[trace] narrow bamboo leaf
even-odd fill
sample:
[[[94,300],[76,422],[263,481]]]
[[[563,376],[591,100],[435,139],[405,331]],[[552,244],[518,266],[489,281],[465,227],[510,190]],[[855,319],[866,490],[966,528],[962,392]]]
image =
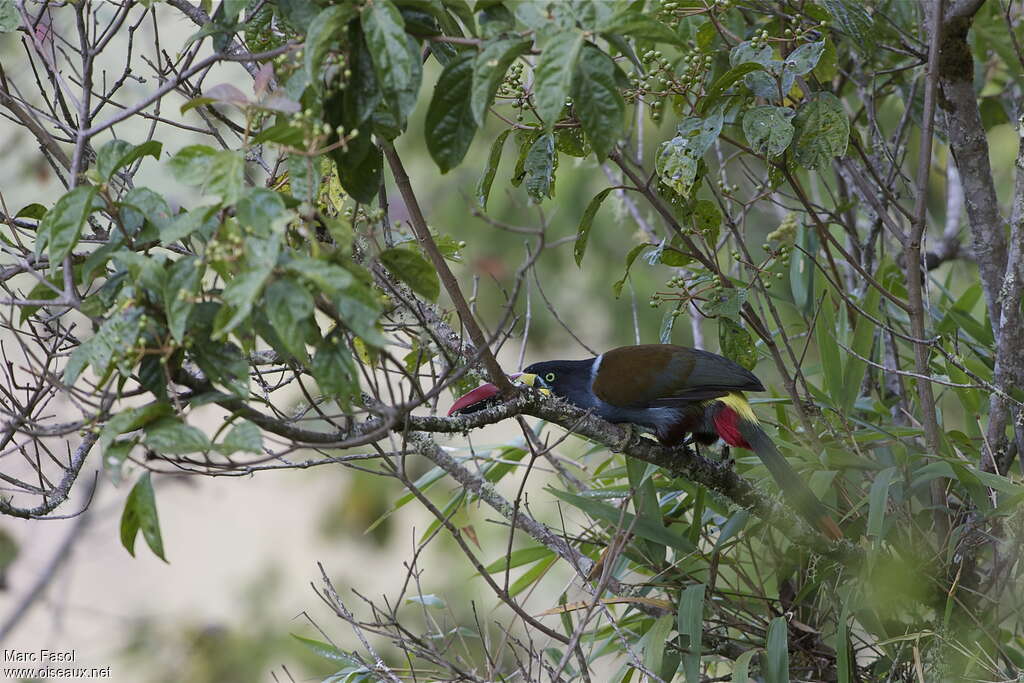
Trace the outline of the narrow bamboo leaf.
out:
[[[443,174],[447,172],[462,162],[475,134],[477,126],[470,108],[470,91],[473,77],[474,57],[473,52],[465,51],[447,64],[439,78],[425,118],[425,134],[428,150]]]
[[[745,528],[750,516],[749,512],[745,510],[740,510],[731,516],[722,527],[715,544],[714,550],[719,550],[734,536]]]
[[[769,625],[766,641],[766,667],[763,672],[766,683],[789,683],[789,667],[787,623],[785,617],[774,617]]]
[[[841,405],[844,414],[850,414],[858,396],[868,364],[866,360],[860,358],[870,359],[874,342],[876,324],[864,315],[858,313],[850,348],[853,353],[847,356],[843,374],[843,393]],[[868,286],[866,294],[858,303],[861,309],[868,315],[877,318],[880,298],[879,290],[872,286]]]
[[[844,604],[838,625],[836,639],[836,659],[837,683],[854,683],[850,657],[849,622],[850,615],[848,605]]]
[[[812,314],[815,297],[814,292],[814,272],[815,268],[813,258],[817,252],[817,238],[813,231],[802,225],[797,227],[794,252],[791,259],[789,281],[794,303],[806,316]]]
[[[632,528],[635,535],[640,537],[672,548],[683,553],[693,552],[695,548],[688,540],[669,531],[662,526],[644,518],[637,519],[634,524],[634,515],[621,510],[614,506],[590,498],[548,488],[550,492],[557,497],[581,510],[591,517],[618,526],[621,520],[622,528]]]
[[[502,154],[503,146],[512,129],[505,129],[497,136],[492,144],[488,159],[487,164],[477,186],[477,190],[476,195],[479,206],[486,212],[490,192]]]
[[[576,32],[570,36],[559,36],[549,40],[539,58],[535,73],[534,91],[538,112],[548,131],[552,130],[559,118],[569,95],[578,56],[583,44],[583,33]]]
[[[650,671],[661,672],[665,647],[674,622],[672,615],[668,614],[655,620],[649,631],[644,635],[643,640],[642,654],[645,667]]]
[[[681,594],[677,615],[677,629],[680,635],[688,637],[689,641],[688,651],[683,658],[683,666],[686,683],[701,683],[700,668],[704,598],[705,594],[705,584],[696,584],[688,586]]]
[[[597,212],[604,200],[613,188],[606,188],[593,197],[588,204],[580,221],[574,246],[574,255],[577,266],[580,266],[586,250],[593,220]]]
[[[818,346],[825,387],[834,405],[838,406],[842,404],[843,396],[843,371],[839,349],[836,339],[837,330],[834,309],[831,296],[827,295],[821,301],[815,328],[815,339]]]
[[[302,637],[294,634],[289,634],[296,640],[308,648],[315,654],[323,658],[338,661],[353,662],[357,661],[351,656],[332,645],[318,641]]]
[[[498,573],[530,563],[552,555],[553,551],[544,546],[533,546],[517,550],[492,562],[485,567],[485,571],[489,573]]]
[[[514,597],[541,579],[546,572],[554,565],[558,558],[557,554],[551,553],[551,556],[538,562],[509,586],[509,596]]]
[[[155,555],[166,562],[153,490],[149,472],[145,472],[133,488],[126,501],[120,524],[120,534],[122,543],[129,553],[134,556],[134,543],[140,529],[147,544]]]
[[[641,252],[650,245],[645,244],[641,244],[633,247],[627,255],[626,262],[625,272],[622,278],[613,284],[613,292],[616,298],[620,296],[623,287],[629,275],[632,265]]]
[[[869,495],[869,510],[866,534],[877,539],[881,539],[883,535],[883,529],[887,504],[889,487],[898,473],[896,467],[889,467],[878,474],[872,484]]]
[[[630,486],[633,492],[633,506],[636,513],[641,519],[649,523],[651,527],[664,529],[661,512],[656,489],[653,480],[650,475],[655,468],[642,461],[627,457],[626,462],[627,474]],[[666,555],[666,546],[656,543],[647,543],[648,551],[652,559],[658,564],[663,563]]]
[[[742,654],[736,659],[731,681],[731,683],[749,683],[750,678],[749,673],[750,662],[758,650],[748,650]]]

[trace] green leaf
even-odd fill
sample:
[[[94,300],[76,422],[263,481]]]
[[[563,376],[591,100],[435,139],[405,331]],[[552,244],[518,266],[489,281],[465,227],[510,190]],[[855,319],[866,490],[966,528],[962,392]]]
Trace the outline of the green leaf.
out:
[[[120,524],[120,533],[122,544],[134,558],[134,546],[137,535],[140,529],[146,542],[155,555],[166,562],[155,501],[155,497],[149,472],[145,472],[133,488],[126,501]]]
[[[661,181],[682,196],[688,195],[696,178],[699,163],[707,149],[714,143],[720,133],[723,123],[722,114],[720,110],[706,118],[688,117],[678,127],[678,135],[661,144],[656,161],[656,170]]]
[[[502,154],[504,144],[512,129],[505,129],[497,136],[492,144],[488,158],[487,164],[477,186],[477,190],[476,194],[478,203],[485,212],[486,210],[490,192]]]
[[[645,244],[640,244],[633,247],[627,255],[625,272],[622,278],[613,284],[613,291],[617,299],[620,295],[623,287],[629,275],[632,265],[641,252],[650,245]]]
[[[274,281],[267,287],[264,298],[264,307],[269,321],[286,351],[300,361],[304,362],[309,358],[306,349],[307,327],[311,322],[314,311],[314,298],[302,284],[291,278],[283,278]]]
[[[875,32],[873,28],[872,20],[859,0],[852,2],[845,0],[820,0],[821,4],[826,8],[835,21],[839,29],[850,37],[855,47],[864,54],[869,54],[875,47]]]
[[[657,467],[632,458],[626,458],[626,469],[630,487],[633,493],[633,504],[635,512],[642,521],[649,522],[652,528],[664,528],[657,492],[651,475]],[[657,566],[665,561],[666,549],[664,545],[656,543],[647,543],[646,552]]]
[[[672,615],[667,614],[655,620],[642,640],[642,650],[644,666],[651,671],[661,671],[665,647],[673,625]]]
[[[844,603],[838,625],[836,637],[836,657],[837,683],[853,683],[854,679],[850,658],[849,621],[850,614],[848,605]]]
[[[129,439],[113,443],[103,451],[102,457],[103,467],[109,478],[116,486],[122,482],[123,465],[130,452],[137,444],[137,439]]]
[[[744,529],[750,517],[749,511],[745,510],[739,510],[728,519],[726,523],[722,526],[715,543],[714,550],[716,551],[722,548],[731,538]]]
[[[743,62],[734,66],[720,76],[709,86],[705,95],[701,100],[700,109],[702,113],[710,112],[723,98],[726,91],[738,81],[754,71],[765,71],[765,66],[755,62]]]
[[[569,95],[578,57],[583,44],[583,33],[576,32],[569,36],[559,36],[548,41],[540,56],[535,70],[534,93],[538,112],[548,131],[552,131],[554,125],[559,119]]]
[[[593,220],[602,203],[613,188],[606,188],[593,197],[588,204],[580,221],[574,246],[574,255],[577,266],[580,266],[585,253]]]
[[[122,140],[109,140],[97,151],[96,165],[97,171],[104,182],[109,181],[118,170],[129,165],[143,156],[151,156],[158,160],[162,149],[162,143],[152,140],[137,146]]]
[[[422,73],[419,53],[415,42],[405,34],[404,20],[398,7],[390,0],[374,0],[364,5],[362,12],[362,25],[364,29],[368,48],[373,60],[374,72],[385,99],[398,120],[399,127],[404,128],[405,122],[415,105],[420,85]]]
[[[332,44],[336,44],[344,32],[346,25],[355,17],[357,10],[355,4],[341,4],[328,7],[321,11],[308,26],[304,51],[304,64],[310,83],[320,83],[320,70],[323,62]]]
[[[531,46],[532,41],[518,38],[507,38],[485,42],[473,65],[470,105],[473,118],[477,126],[483,126],[489,108],[500,84],[504,78],[508,68],[514,60]]]
[[[194,305],[194,298],[198,293],[202,277],[201,261],[195,256],[189,255],[179,259],[170,267],[163,293],[168,329],[174,339],[180,343],[184,342],[188,318]]]
[[[45,214],[47,210],[45,206],[39,203],[34,202],[25,206],[16,213],[15,218],[41,219]]]
[[[409,285],[412,290],[431,301],[436,301],[440,293],[440,284],[437,272],[432,265],[419,253],[410,249],[396,247],[381,252],[380,259],[384,265],[395,277]]]
[[[789,667],[787,623],[785,617],[776,617],[771,620],[768,628],[766,642],[766,667],[763,672],[766,683],[789,683]]]
[[[794,134],[794,127],[790,120],[795,114],[790,108],[765,105],[751,108],[744,114],[742,122],[743,132],[755,154],[761,154],[773,157],[782,154],[791,142]]]
[[[470,108],[470,90],[473,77],[474,55],[469,51],[464,51],[446,65],[436,85],[425,119],[425,134],[428,150],[443,174],[460,164],[468,150],[476,131],[477,126]]]
[[[717,244],[722,215],[715,202],[703,199],[697,201],[694,205],[692,216],[695,228],[700,234],[708,246],[713,251],[717,250]]]
[[[437,609],[443,609],[447,606],[443,599],[433,594],[427,594],[425,595],[418,595],[412,596],[406,599],[406,604],[418,604]]]
[[[841,405],[844,414],[849,414],[852,410],[858,396],[868,364],[867,360],[862,360],[858,357],[870,359],[873,347],[876,327],[875,323],[864,315],[858,313],[856,321],[851,348],[854,354],[849,354],[846,360],[843,375],[843,385],[844,389]],[[859,302],[861,310],[873,317],[877,318],[880,298],[879,290],[875,287],[869,285],[865,294]]]
[[[820,92],[802,105],[795,118],[797,138],[794,150],[794,159],[801,165],[811,170],[828,168],[832,158],[844,155],[847,147],[850,131],[849,121],[838,98],[833,94],[826,92]]]
[[[526,175],[526,190],[531,199],[538,203],[546,197],[552,197],[553,176],[555,160],[554,137],[550,132],[538,137],[530,147],[525,159],[524,168]]]
[[[305,638],[294,634],[290,634],[294,639],[304,645],[314,653],[322,658],[337,661],[342,661],[352,663],[356,660],[352,656],[332,645],[311,639]],[[327,680],[333,680],[333,676]]]
[[[689,586],[681,593],[677,617],[677,630],[680,635],[689,637],[689,647],[683,661],[685,680],[689,683],[700,683],[700,665],[705,584],[695,584]]]
[[[824,53],[825,47],[825,40],[817,42],[804,44],[793,51],[785,58],[784,67],[787,71],[797,76],[804,75],[812,71],[818,63]]]
[[[734,361],[743,367],[749,370],[753,369],[757,363],[757,354],[753,338],[745,328],[730,318],[722,316],[719,320],[719,344],[722,355]]]
[[[225,305],[216,321],[212,335],[213,340],[219,340],[224,338],[248,317],[269,275],[268,269],[260,268],[255,268],[243,272],[234,277],[226,286],[221,294]]]
[[[801,224],[797,229],[795,240],[795,248],[791,258],[789,279],[791,291],[795,305],[806,315],[813,313],[815,299],[814,290],[814,275],[815,267],[813,259],[817,252],[818,243],[815,232]]]
[[[344,156],[335,158],[340,183],[345,191],[360,203],[367,204],[375,198],[381,186],[383,167],[383,153],[377,145],[371,145],[369,150],[358,163],[350,164]],[[360,135],[368,135],[366,132]]]
[[[553,554],[553,551],[544,546],[531,546],[525,548],[519,549],[501,557],[489,564],[484,568],[487,573],[498,573],[540,560]]]
[[[120,413],[108,420],[101,431],[97,446],[101,453],[106,453],[108,448],[113,444],[116,437],[123,433],[134,431],[159,418],[172,414],[174,409],[167,403],[157,402],[142,407],[129,409]]]
[[[821,302],[815,327],[815,338],[819,351],[825,385],[832,400],[836,406],[841,405],[843,398],[843,371],[838,343],[836,339],[837,330],[834,309],[831,296],[825,296]]]
[[[214,446],[217,451],[225,455],[230,455],[239,451],[262,454],[262,435],[259,427],[252,422],[243,419],[237,421],[222,441]]]
[[[547,490],[553,495],[581,510],[589,516],[617,526],[621,523],[623,528],[632,528],[635,535],[658,544],[672,548],[681,553],[689,553],[695,550],[694,546],[689,540],[670,531],[660,524],[645,518],[634,519],[635,516],[616,507],[589,497],[580,496],[559,490],[548,488]]]
[[[182,149],[169,161],[168,166],[175,178],[186,185],[197,186],[218,196],[223,204],[233,204],[241,197],[245,188],[244,181],[245,161],[242,152],[230,150],[217,150],[204,145],[191,145]]]
[[[599,24],[597,31],[601,33],[622,34],[629,35],[641,40],[665,43],[680,44],[680,40],[677,34],[669,27],[643,11],[637,11],[626,7]]]
[[[883,538],[883,529],[887,505],[889,487],[898,474],[898,469],[894,466],[885,469],[876,476],[870,489],[868,517],[866,535],[878,539]]]
[[[734,683],[749,683],[749,670],[750,662],[757,653],[757,650],[749,650],[741,654],[736,660],[731,681]]]
[[[0,33],[9,33],[15,31],[20,25],[20,16],[13,0],[0,0]]]
[[[738,323],[742,320],[740,314],[749,294],[748,289],[737,287],[719,289],[703,307],[705,315],[712,317],[722,317],[729,318]]]
[[[625,106],[617,81],[618,68],[609,56],[588,42],[580,52],[577,66],[578,72],[574,80],[573,95],[574,106],[584,131],[599,161],[603,161],[621,137],[624,124]]]
[[[42,218],[37,229],[36,250],[37,255],[41,254],[48,246],[50,262],[55,265],[60,264],[76,245],[81,235],[82,228],[86,220],[95,208],[94,204],[99,189],[91,185],[81,185],[64,194]]]
[[[338,401],[344,407],[359,395],[358,370],[342,335],[332,334],[320,340],[310,369],[322,392]]]
[[[538,562],[531,568],[510,585],[508,593],[510,597],[514,597],[528,588],[544,576],[547,572],[558,560],[558,556],[552,552],[549,557]]]
[[[183,422],[175,417],[164,417],[145,425],[145,436],[143,440],[147,446],[158,453],[165,454],[184,454],[209,451],[210,447],[210,441],[203,432],[196,428]]]

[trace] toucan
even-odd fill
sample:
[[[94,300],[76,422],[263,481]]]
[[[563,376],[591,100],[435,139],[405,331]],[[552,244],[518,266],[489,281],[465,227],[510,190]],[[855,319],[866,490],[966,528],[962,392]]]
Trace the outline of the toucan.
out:
[[[723,356],[702,350],[667,344],[651,344],[620,347],[585,360],[556,360],[534,363],[514,377],[520,383],[549,392],[610,422],[635,424],[652,432],[664,446],[677,446],[692,442],[709,446],[720,438],[729,446],[751,450],[758,455],[777,483],[788,502],[816,528],[834,541],[844,536],[820,501],[781,454],[764,431],[743,392],[765,390],[760,380],[748,370]],[[477,412],[496,400],[498,389],[492,384],[485,384],[458,399],[448,415]]]

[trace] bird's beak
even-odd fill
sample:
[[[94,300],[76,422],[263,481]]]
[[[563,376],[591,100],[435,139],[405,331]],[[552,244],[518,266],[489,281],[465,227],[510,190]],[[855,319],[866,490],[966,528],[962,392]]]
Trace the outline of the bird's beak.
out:
[[[511,377],[517,381],[528,386],[539,390],[542,394],[547,396],[551,395],[551,391],[547,387],[545,383],[536,374],[530,373],[521,373],[517,376]]]

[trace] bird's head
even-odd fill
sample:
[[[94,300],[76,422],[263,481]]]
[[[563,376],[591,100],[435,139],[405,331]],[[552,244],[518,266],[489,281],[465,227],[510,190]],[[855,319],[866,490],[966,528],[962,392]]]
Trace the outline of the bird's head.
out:
[[[537,388],[544,389],[579,406],[586,406],[592,403],[592,370],[594,359],[587,359],[578,361],[556,360],[535,363],[525,368],[519,380]]]

